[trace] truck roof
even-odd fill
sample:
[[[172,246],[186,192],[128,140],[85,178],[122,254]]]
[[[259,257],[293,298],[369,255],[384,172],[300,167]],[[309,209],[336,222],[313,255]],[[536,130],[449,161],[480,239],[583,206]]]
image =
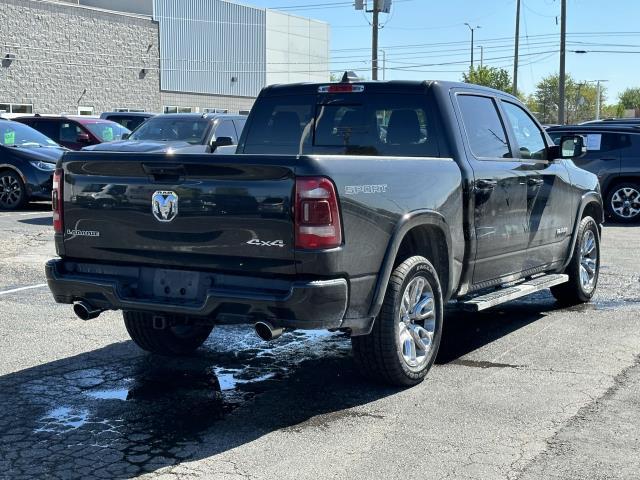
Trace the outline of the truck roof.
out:
[[[355,85],[364,85],[365,92],[378,93],[423,93],[431,88],[446,90],[457,88],[470,89],[478,91],[482,91],[493,94],[498,94],[516,99],[513,95],[502,91],[479,85],[452,81],[430,80],[390,80],[388,81],[369,81],[337,82],[280,84],[270,85],[262,90],[261,95],[268,96],[311,94],[317,94],[319,86],[336,85],[343,83],[347,83]]]

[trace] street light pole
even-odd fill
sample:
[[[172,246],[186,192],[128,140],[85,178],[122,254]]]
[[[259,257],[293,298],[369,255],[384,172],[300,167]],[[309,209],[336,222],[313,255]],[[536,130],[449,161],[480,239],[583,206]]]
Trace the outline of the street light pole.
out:
[[[471,52],[470,57],[471,55],[470,62],[470,68],[473,69],[474,63],[474,30],[477,29],[481,28],[481,26],[477,25],[473,28],[469,23],[465,22],[465,24],[469,29],[471,33]]]

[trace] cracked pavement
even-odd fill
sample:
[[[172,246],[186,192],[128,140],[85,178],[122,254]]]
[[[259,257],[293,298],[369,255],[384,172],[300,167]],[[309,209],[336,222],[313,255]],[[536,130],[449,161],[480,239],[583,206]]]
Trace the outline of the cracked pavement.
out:
[[[217,327],[202,350],[190,358],[170,359],[144,354],[129,340],[120,316],[112,311],[86,323],[76,319],[68,306],[54,304],[45,287],[0,295],[0,478],[117,478],[174,479],[185,478],[240,479],[357,479],[414,477],[424,479],[636,479],[640,466],[640,227],[606,226],[603,237],[603,267],[597,297],[589,304],[561,310],[547,291],[476,315],[448,309],[443,342],[436,364],[423,384],[405,391],[368,384],[355,373],[348,339],[339,334],[294,332],[269,345],[258,340],[248,326]],[[0,212],[0,291],[44,283],[43,262],[54,255],[46,203],[21,214]]]

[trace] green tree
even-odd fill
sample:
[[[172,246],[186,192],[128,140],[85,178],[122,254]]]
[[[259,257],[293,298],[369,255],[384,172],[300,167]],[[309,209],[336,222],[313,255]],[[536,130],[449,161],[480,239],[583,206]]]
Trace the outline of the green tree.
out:
[[[567,75],[565,86],[565,118],[567,123],[577,123],[595,118],[597,90],[595,85],[584,81],[580,82]],[[559,97],[559,76],[555,74],[543,78],[536,86],[536,90],[529,100],[528,105],[542,123],[557,123],[558,119]],[[606,90],[601,88],[601,107],[606,99]]]
[[[493,67],[482,66],[477,68],[471,67],[468,73],[463,73],[462,81],[466,82],[489,87],[511,93],[512,87],[512,80],[507,70]]]
[[[625,109],[640,109],[640,88],[628,88],[619,95],[619,101],[621,106]]]

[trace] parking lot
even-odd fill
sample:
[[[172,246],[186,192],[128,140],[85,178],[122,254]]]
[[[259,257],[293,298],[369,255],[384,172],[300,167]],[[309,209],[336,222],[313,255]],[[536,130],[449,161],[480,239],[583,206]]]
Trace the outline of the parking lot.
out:
[[[119,314],[109,313],[85,323],[75,318],[69,306],[55,305],[44,283],[43,263],[54,254],[48,205],[42,202],[20,212],[0,213],[0,347],[3,361],[0,365],[0,478],[160,478],[195,477],[228,479],[253,478],[480,478],[484,479],[547,478],[636,478],[640,467],[640,260],[638,227],[605,226],[603,237],[603,264],[598,293],[591,304],[560,310],[548,292],[473,315],[451,309],[446,316],[444,338],[436,366],[421,385],[404,391],[373,385],[360,379],[354,369],[348,339],[339,334],[293,332],[268,345],[259,340],[249,326],[218,327],[197,355],[180,360],[155,357],[142,352],[129,340]]]

